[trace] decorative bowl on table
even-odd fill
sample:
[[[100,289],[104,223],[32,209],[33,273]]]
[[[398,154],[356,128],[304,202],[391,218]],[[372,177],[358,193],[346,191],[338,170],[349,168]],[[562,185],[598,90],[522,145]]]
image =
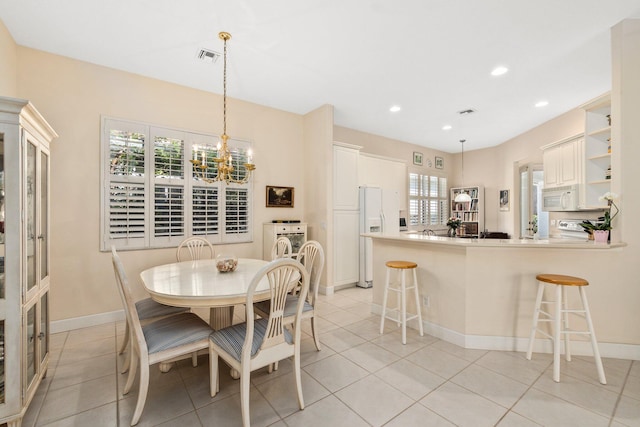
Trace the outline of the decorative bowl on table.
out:
[[[216,267],[218,271],[222,273],[229,272],[233,272],[236,268],[238,264],[238,260],[236,256],[230,255],[221,254],[216,257]]]

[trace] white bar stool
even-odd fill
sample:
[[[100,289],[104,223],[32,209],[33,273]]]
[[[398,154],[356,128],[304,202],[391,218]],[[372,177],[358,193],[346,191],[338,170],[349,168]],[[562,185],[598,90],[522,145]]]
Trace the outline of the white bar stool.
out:
[[[419,297],[417,276],[416,272],[417,264],[413,262],[405,261],[389,261],[385,263],[387,268],[380,328],[380,333],[383,333],[385,317],[397,322],[398,326],[402,325],[402,343],[406,345],[406,327],[407,321],[416,318],[418,319],[420,336],[424,336]],[[406,298],[406,291],[414,289],[415,302],[417,314],[407,317]],[[390,313],[395,313],[395,317],[391,317],[387,310],[388,291],[392,291],[397,293],[397,305],[395,309],[390,309]],[[409,269],[413,270],[413,285],[409,287],[406,286],[405,272]],[[398,283],[392,283],[390,279],[390,274],[392,269],[397,270],[399,279]]]
[[[564,334],[565,348],[565,357],[567,361],[571,361],[570,334],[581,335],[590,335],[592,347],[600,383],[606,384],[606,379],[598,347],[588,304],[585,287],[589,285],[588,281],[578,277],[553,274],[538,274],[536,278],[538,282],[538,289],[532,327],[529,342],[526,358],[531,360],[536,330],[552,340],[554,356],[553,373],[553,380],[559,383],[560,375],[560,354],[561,338]],[[581,310],[567,308],[566,290],[567,286],[578,287],[583,309]],[[569,329],[569,314],[575,314],[586,319],[588,331],[576,331]],[[555,285],[555,301],[543,300],[543,296],[545,284]],[[552,323],[553,336],[538,328],[538,322],[547,322]],[[541,309],[542,304],[554,304],[554,314]],[[541,314],[544,318],[540,319]]]

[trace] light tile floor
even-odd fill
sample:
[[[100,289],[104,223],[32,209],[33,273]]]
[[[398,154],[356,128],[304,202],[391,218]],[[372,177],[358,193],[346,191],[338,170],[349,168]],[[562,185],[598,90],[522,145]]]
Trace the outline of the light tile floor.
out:
[[[372,291],[353,287],[330,296],[321,296],[318,304],[322,351],[315,350],[307,322],[302,347],[303,384],[306,407],[302,412],[297,407],[291,363],[283,360],[277,372],[269,374],[264,369],[253,374],[250,405],[253,426],[464,426],[640,426],[640,361],[603,359],[609,385],[599,385],[592,357],[575,357],[571,363],[563,362],[561,384],[553,383],[551,357],[547,354],[535,354],[531,362],[521,353],[464,349],[430,336],[420,337],[414,329],[408,333],[407,344],[402,346],[397,326],[387,321],[384,335],[379,334],[379,316],[370,314]],[[52,335],[50,370],[24,418],[23,426],[128,426],[135,406],[137,386],[125,397],[122,392],[126,376],[117,372],[124,358],[117,355],[118,344],[122,339],[124,324],[120,322]],[[187,360],[176,364],[170,372],[162,374],[154,366],[151,370],[150,391],[139,426],[241,426],[238,382],[231,379],[222,363],[220,392],[214,399],[209,396],[207,356],[201,356],[196,369]]]

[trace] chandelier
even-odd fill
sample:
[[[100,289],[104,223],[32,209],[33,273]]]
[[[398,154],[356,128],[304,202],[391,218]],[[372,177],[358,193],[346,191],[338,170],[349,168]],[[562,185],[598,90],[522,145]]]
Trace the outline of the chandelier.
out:
[[[251,150],[247,151],[247,162],[243,164],[245,171],[243,179],[234,179],[233,174],[234,170],[233,159],[227,143],[229,137],[226,132],[227,92],[227,42],[232,36],[227,32],[220,32],[218,37],[224,41],[224,53],[223,94],[223,133],[220,138],[221,140],[217,145],[217,157],[213,159],[217,173],[214,178],[207,177],[207,171],[209,167],[206,163],[206,155],[203,151],[202,160],[198,160],[196,155],[196,159],[190,160],[195,170],[203,181],[210,183],[222,181],[226,183],[244,184],[249,181],[252,171],[256,169],[252,161]]]

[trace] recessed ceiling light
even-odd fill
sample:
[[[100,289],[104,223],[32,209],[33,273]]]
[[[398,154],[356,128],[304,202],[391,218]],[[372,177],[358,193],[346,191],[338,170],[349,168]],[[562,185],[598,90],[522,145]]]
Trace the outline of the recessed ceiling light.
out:
[[[498,66],[491,71],[491,75],[494,76],[499,76],[504,74],[508,72],[509,71],[507,67],[502,66]]]
[[[451,130],[452,128],[452,126],[450,125],[444,125],[442,128],[442,130]]]
[[[548,105],[549,103],[549,102],[545,100],[541,100],[535,104],[535,107],[543,107]]]
[[[390,107],[390,112],[398,112],[402,109],[401,108],[399,105],[392,105],[394,106]]]

